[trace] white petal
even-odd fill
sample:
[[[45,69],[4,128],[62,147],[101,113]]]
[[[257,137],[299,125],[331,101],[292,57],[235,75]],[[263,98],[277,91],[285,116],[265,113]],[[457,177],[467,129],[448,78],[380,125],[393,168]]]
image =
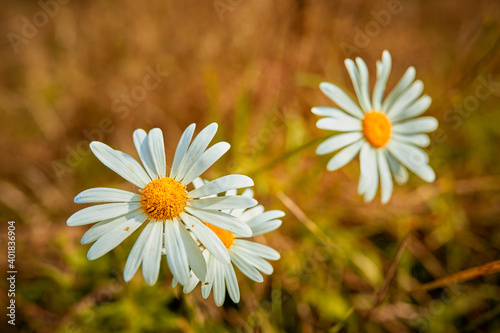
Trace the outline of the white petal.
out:
[[[389,52],[385,50],[382,55],[382,62],[377,62],[377,80],[374,88],[372,97],[373,101],[373,110],[381,110],[381,105],[386,85],[391,69],[391,57]]]
[[[147,240],[144,246],[143,253],[143,257],[142,270],[144,278],[147,284],[151,285],[155,284],[158,278],[160,268],[163,230],[163,221],[154,221],[153,227]]]
[[[206,127],[198,134],[189,147],[179,167],[179,170],[175,178],[175,180],[179,181],[184,178],[187,172],[208,146],[214,137],[218,127],[217,123],[212,123]]]
[[[362,145],[363,141],[359,141],[355,143],[348,146],[344,148],[334,156],[330,160],[327,165],[327,169],[330,171],[336,170],[345,165],[353,159],[358,153]]]
[[[409,67],[394,89],[389,94],[384,101],[382,105],[382,112],[386,112],[391,105],[401,94],[404,91],[408,88],[413,81],[415,77],[415,71],[414,67]]]
[[[353,143],[363,138],[363,134],[360,132],[352,132],[350,133],[345,133],[333,136],[321,143],[316,150],[316,154],[321,155],[327,154],[337,150]]]
[[[205,182],[202,178],[198,177],[194,179],[192,183],[195,189],[196,189],[204,185],[205,183]]]
[[[326,117],[318,120],[316,124],[317,128],[322,129],[334,131],[344,131],[342,132],[351,131],[358,131],[362,130],[362,124],[360,120],[346,115],[345,119],[341,119]]]
[[[259,225],[278,218],[285,216],[285,212],[278,210],[272,210],[265,212],[245,222],[251,227]]]
[[[170,270],[173,275],[181,285],[185,285],[189,283],[190,278],[190,274],[187,255],[184,244],[180,236],[179,223],[175,221],[167,220],[165,223],[165,230],[164,235],[165,237],[164,244],[166,251],[166,256]]]
[[[214,266],[215,277],[213,283],[213,294],[215,302],[217,306],[221,306],[224,302],[226,292],[224,280],[225,282],[225,270],[222,266],[223,264],[219,262],[214,258],[213,257],[214,263],[215,268]]]
[[[428,146],[430,143],[430,139],[428,135],[424,134],[414,134],[412,135],[392,133],[392,140],[394,140],[406,143],[412,144],[417,146],[424,147]]]
[[[107,253],[113,249],[134,232],[145,220],[144,215],[140,212],[134,212],[128,215],[127,214],[127,219],[121,224],[117,226],[112,230],[101,237],[92,245],[87,254],[87,258],[90,260],[96,259]]]
[[[358,69],[355,64],[351,59],[346,59],[344,63],[348,71],[351,78],[351,80],[355,89],[355,91],[361,106],[364,111],[367,111],[367,108],[368,104],[367,104],[361,91],[361,80],[360,75]]]
[[[221,210],[222,209],[234,209],[239,208],[243,209],[248,208],[255,206],[258,202],[254,199],[250,197],[233,195],[234,196],[223,196],[219,197],[207,198],[195,200],[189,200],[188,205],[192,207],[203,209]]]
[[[364,175],[367,179],[367,183],[365,192],[364,202],[368,202],[372,201],[376,194],[378,188],[378,184],[379,176],[376,155],[376,151],[373,149],[369,149],[368,154],[370,156],[369,159],[371,162],[368,168],[368,174]]]
[[[190,275],[190,280],[188,284],[187,284],[183,287],[183,291],[186,295],[187,294],[194,290],[194,289],[198,284],[200,281],[192,271]]]
[[[391,197],[392,193],[393,186],[392,177],[384,150],[380,149],[377,152],[378,165],[380,174],[381,194],[381,200],[383,204],[387,203]]]
[[[232,261],[241,272],[254,281],[258,283],[263,282],[263,278],[261,274],[251,265],[247,262],[237,253],[233,251],[230,253],[231,259]]]
[[[170,174],[170,178],[175,179],[179,171],[179,169],[183,159],[185,156],[193,135],[196,126],[194,123],[189,126],[186,129],[183,133],[180,139],[176,149],[174,159],[172,165]]]
[[[362,106],[366,113],[372,110],[372,107],[370,102],[369,91],[369,76],[367,67],[365,63],[360,57],[356,58],[356,63],[358,67],[359,71],[360,85],[361,98],[359,99]]]
[[[393,140],[387,147],[390,153],[403,164],[425,181],[429,182],[433,182],[435,178],[435,174],[434,172],[427,163],[428,159],[427,155],[417,148],[409,145],[398,142]]]
[[[250,177],[242,175],[228,175],[216,179],[188,193],[188,198],[199,198],[219,193],[224,192],[230,189],[235,189],[249,187],[254,185],[253,181]]]
[[[374,154],[370,154],[374,150],[369,143],[365,142],[363,142],[360,152],[359,158],[360,162],[360,169],[361,175],[365,176],[369,174],[372,165],[376,162]]]
[[[418,99],[422,93],[423,89],[423,84],[420,80],[416,80],[412,85],[399,95],[393,103],[385,110],[390,120],[392,117],[397,115],[402,112]]]
[[[346,112],[337,108],[327,107],[322,107],[314,107],[311,109],[312,113],[313,113],[319,116],[323,116],[337,118],[342,117],[346,115]]]
[[[239,216],[239,220],[240,219],[245,222],[258,215],[262,214],[265,210],[265,208],[261,205],[259,205],[257,206],[247,210]]]
[[[238,245],[239,248],[242,248],[257,256],[259,256],[265,259],[272,260],[276,260],[280,259],[280,254],[275,250],[268,246],[254,242],[242,239],[235,239],[234,242],[235,245]]]
[[[150,178],[141,165],[134,159],[130,156],[120,151],[112,149],[112,148],[100,142],[94,141],[90,143],[90,147],[95,156],[105,165],[109,168],[128,181],[143,189],[151,180]]]
[[[253,266],[258,270],[267,275],[269,275],[273,273],[273,269],[272,265],[268,263],[268,262],[261,258],[253,255],[247,251],[245,250],[237,249],[239,248],[233,246],[233,251],[237,251],[240,256],[248,263]]]
[[[245,237],[252,237],[252,231],[248,225],[242,221],[228,214],[214,210],[204,210],[190,207],[186,207],[186,211],[192,215],[193,215],[202,221],[206,222],[233,233]]]
[[[219,159],[223,155],[229,150],[230,146],[227,142],[220,142],[215,144],[204,152],[193,164],[182,180],[181,182],[184,186],[192,182],[192,181],[203,173]]]
[[[182,223],[179,222],[180,228],[180,234],[182,238],[186,251],[188,259],[189,264],[192,270],[197,277],[201,280],[205,280],[207,272],[207,269],[205,260],[200,249],[194,240],[189,234]]]
[[[149,133],[148,139],[148,143],[150,151],[155,168],[157,174],[163,179],[166,175],[166,162],[164,142],[162,130],[158,128],[153,128]]]
[[[389,163],[390,168],[398,184],[402,185],[406,183],[408,180],[408,176],[409,178],[408,172],[404,166],[399,162],[398,162],[386,149],[385,154]]]
[[[88,244],[95,241],[99,238],[119,225],[126,221],[127,217],[125,215],[118,218],[110,219],[99,222],[95,224],[83,235],[81,240],[81,244]]]
[[[207,263],[207,276],[206,283],[202,284],[201,289],[203,298],[207,299],[209,295],[212,288],[213,283],[215,279],[215,270],[217,262],[217,259],[210,255],[208,255],[207,259],[206,257]]]
[[[160,178],[155,169],[154,163],[150,152],[147,133],[141,129],[137,129],[133,134],[133,141],[139,156],[145,169],[149,175],[151,179]]]
[[[419,116],[427,110],[430,105],[432,101],[430,97],[426,95],[424,95],[397,115],[393,115],[391,118],[392,121],[395,122],[415,117]]]
[[[235,272],[232,264],[222,264],[222,265],[225,269],[225,279],[227,287],[228,292],[231,299],[234,303],[238,303],[240,300],[240,295],[239,288]]]
[[[98,188],[93,188],[85,190],[80,193],[74,198],[74,202],[79,204],[88,203],[115,202],[126,202],[139,201],[141,200],[141,196],[137,194],[127,191],[117,189],[100,187]]]
[[[101,204],[85,208],[76,212],[68,218],[67,223],[68,226],[78,226],[92,223],[104,220],[115,218],[129,213],[141,208],[141,202],[125,202],[123,203],[117,203]]]
[[[153,229],[153,224],[159,222],[154,221],[150,221],[143,230],[139,236],[132,249],[127,259],[126,264],[124,270],[124,279],[126,282],[130,281],[137,271],[142,261],[143,257],[144,250],[144,246],[149,238],[150,233]]]
[[[275,230],[281,226],[282,222],[281,220],[272,220],[251,227],[252,231],[252,236],[255,236],[267,233]]]
[[[393,126],[393,130],[395,133],[406,134],[413,134],[431,132],[435,130],[438,126],[437,120],[433,117],[421,117],[419,118],[413,119],[398,123]]]
[[[224,245],[217,235],[209,228],[195,217],[185,213],[181,213],[181,218],[189,230],[193,232],[203,246],[213,255],[222,262],[229,263],[230,261],[229,253]]]
[[[351,98],[344,93],[341,89],[334,85],[323,81],[320,85],[320,88],[323,92],[325,94],[341,108],[352,115],[360,119],[363,118],[364,114],[357,104],[354,103]]]

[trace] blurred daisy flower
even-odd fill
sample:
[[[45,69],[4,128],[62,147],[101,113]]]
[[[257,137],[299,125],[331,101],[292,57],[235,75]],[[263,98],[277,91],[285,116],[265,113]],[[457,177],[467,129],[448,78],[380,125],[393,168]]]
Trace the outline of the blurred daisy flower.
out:
[[[137,193],[109,188],[91,188],[80,193],[73,200],[77,203],[106,203],[85,208],[72,215],[67,221],[68,226],[78,226],[98,222],[83,235],[81,244],[95,242],[90,248],[87,255],[89,260],[97,259],[117,246],[147,221],[128,257],[124,271],[124,278],[127,282],[133,277],[141,264],[144,278],[148,284],[153,285],[158,279],[162,249],[165,248],[168,265],[175,279],[184,285],[189,284],[191,271],[202,280],[206,278],[207,266],[199,246],[190,234],[194,234],[202,246],[210,251],[220,262],[229,263],[230,257],[228,251],[216,232],[201,221],[205,221],[225,232],[235,233],[248,237],[252,235],[252,228],[221,209],[243,209],[255,206],[258,202],[252,198],[241,196],[215,196],[228,190],[253,186],[253,182],[249,177],[241,175],[227,175],[207,183],[198,188],[188,191],[186,187],[221,157],[231,146],[225,142],[219,142],[207,149],[217,130],[217,124],[213,123],[205,128],[191,142],[196,124],[191,124],[183,133],[177,147],[168,177],[162,130],[156,128],[147,133],[140,128],[133,133],[133,140],[143,166],[130,156],[122,152],[111,148],[103,143],[94,141],[90,145],[91,150],[100,161],[139,189]]]
[[[266,260],[277,260],[281,257],[277,251],[265,245],[246,240],[247,236],[225,230],[209,223],[204,223],[216,233],[229,252],[231,263],[221,261],[208,249],[203,250],[203,254],[208,266],[207,276],[201,286],[202,296],[207,299],[213,287],[213,296],[217,306],[221,306],[224,302],[227,288],[228,294],[233,302],[238,303],[240,299],[240,294],[237,280],[233,264],[243,273],[252,280],[256,282],[263,282],[263,278],[260,272],[269,275],[273,273],[273,267]],[[251,228],[254,237],[277,229],[282,223],[279,219],[286,214],[280,210],[264,211],[264,206],[260,205],[249,209],[233,209],[226,212],[238,218]],[[191,274],[191,282],[183,287],[183,293],[190,293],[198,284],[200,280],[195,274]],[[242,195],[249,198],[254,198],[252,189],[246,189]],[[226,196],[230,197],[236,194],[236,190],[226,191]],[[204,182],[200,179],[197,185],[201,186]],[[174,278],[173,287],[177,284]]]
[[[346,133],[334,135],[320,144],[315,152],[320,155],[328,154],[341,149],[327,164],[327,169],[333,171],[347,164],[359,153],[361,173],[358,188],[358,194],[364,194],[365,202],[372,201],[377,191],[380,178],[382,203],[388,202],[391,196],[393,187],[392,174],[398,183],[405,184],[408,178],[407,168],[427,182],[435,181],[435,173],[428,164],[428,155],[420,148],[429,145],[430,139],[425,133],[433,131],[437,128],[439,122],[433,117],[418,117],[431,105],[431,98],[426,95],[420,96],[423,90],[423,83],[419,80],[415,81],[415,69],[410,67],[392,91],[383,99],[386,83],[391,70],[391,57],[388,51],[383,51],[382,60],[377,62],[377,78],[371,98],[369,92],[369,78],[367,66],[361,58],[356,58],[356,63],[349,59],[345,60],[345,64],[352,80],[359,103],[359,106],[337,86],[324,82],[320,84],[320,89],[341,108],[317,107],[312,108],[312,113],[324,117],[316,123],[317,128]]]

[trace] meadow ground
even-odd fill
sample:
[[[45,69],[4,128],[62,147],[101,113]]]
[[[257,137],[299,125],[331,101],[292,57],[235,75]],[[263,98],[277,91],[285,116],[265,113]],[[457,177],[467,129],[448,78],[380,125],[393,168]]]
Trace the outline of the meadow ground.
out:
[[[500,3],[496,1],[325,1],[246,1],[242,0],[190,1],[6,1],[0,12],[0,162],[1,268],[8,271],[7,239],[8,221],[15,221],[16,247],[15,328],[3,317],[0,331],[29,332],[440,332],[500,332],[500,312],[500,222]],[[212,297],[204,301],[199,290],[185,296],[179,287],[171,289],[171,275],[164,260],[158,283],[149,287],[139,272],[128,284],[122,278],[125,261],[138,233],[99,260],[86,260],[87,245],[80,245],[80,238],[89,227],[67,227],[66,219],[82,207],[72,202],[75,195],[86,188],[104,186],[133,190],[132,186],[101,164],[89,151],[88,140],[99,140],[136,157],[132,137],[134,129],[160,127],[165,135],[167,158],[170,163],[181,132],[193,121],[201,128],[214,121],[220,123],[216,139],[231,142],[231,150],[203,175],[209,180],[228,173],[244,173],[254,178],[256,198],[269,209],[281,209],[287,214],[280,229],[257,239],[281,252],[281,259],[273,263],[274,273],[258,285],[238,272],[242,300],[236,305],[228,299],[222,308],[216,307]],[[379,195],[367,205],[357,193],[359,170],[357,159],[336,172],[325,171],[329,156],[317,156],[314,149],[329,133],[314,127],[318,117],[311,113],[312,106],[335,106],[318,88],[320,81],[333,82],[355,96],[343,59],[361,56],[366,62],[374,85],[375,62],[386,48],[392,53],[393,67],[387,86],[392,87],[410,65],[434,101],[426,114],[438,118],[439,126],[426,150],[438,179],[429,185],[412,174],[407,185],[395,186],[391,202],[381,206]],[[0,298],[5,306],[10,302],[10,281],[2,278]]]

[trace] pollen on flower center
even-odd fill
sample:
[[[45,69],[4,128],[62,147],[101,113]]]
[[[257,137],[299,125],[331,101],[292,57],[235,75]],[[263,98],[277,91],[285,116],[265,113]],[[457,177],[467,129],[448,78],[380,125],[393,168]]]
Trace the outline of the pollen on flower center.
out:
[[[366,140],[374,147],[379,148],[386,146],[389,141],[390,141],[392,133],[392,125],[388,117],[384,113],[377,111],[372,111],[367,113],[366,113],[364,118],[362,122],[362,131],[364,135]]]
[[[218,227],[205,222],[203,223],[212,230],[219,238],[228,250],[233,244],[234,240],[234,234],[231,232]]]
[[[187,195],[185,187],[183,185],[171,178],[167,177],[166,178],[154,179],[143,189],[141,201],[142,207],[148,216],[153,219],[164,220],[171,219],[178,216],[185,208],[187,200]]]

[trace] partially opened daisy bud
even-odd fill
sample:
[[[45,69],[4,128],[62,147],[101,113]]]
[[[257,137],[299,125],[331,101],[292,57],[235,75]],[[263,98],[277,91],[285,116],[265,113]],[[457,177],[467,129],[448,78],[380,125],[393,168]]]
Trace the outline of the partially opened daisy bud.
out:
[[[79,226],[97,222],[82,237],[82,244],[94,243],[89,250],[87,257],[91,260],[101,257],[118,245],[147,221],[131,251],[125,266],[124,278],[127,282],[133,277],[141,264],[143,275],[147,283],[152,285],[156,282],[159,274],[161,254],[164,246],[169,267],[175,279],[184,285],[190,282],[190,269],[201,279],[206,279],[207,267],[199,246],[190,234],[193,233],[204,248],[209,249],[221,262],[230,263],[230,257],[225,245],[215,233],[201,221],[207,222],[223,230],[247,236],[252,236],[252,229],[222,209],[243,209],[255,206],[257,202],[251,198],[228,198],[223,195],[212,198],[203,198],[230,190],[253,186],[253,182],[249,177],[241,175],[227,175],[207,183],[198,188],[188,191],[187,187],[223,155],[231,147],[225,142],[219,142],[207,149],[217,130],[217,124],[213,123],[205,128],[191,142],[196,124],[190,125],[184,132],[177,147],[170,172],[167,174],[167,168],[162,130],[155,128],[147,134],[142,128],[135,131],[133,137],[134,143],[143,166],[130,156],[122,152],[115,150],[100,142],[92,142],[90,146],[92,151],[100,161],[121,176],[139,188],[136,193],[110,188],[94,188],[83,191],[75,197],[75,203],[106,203],[82,209],[71,216],[67,221],[68,226]]]
[[[428,164],[428,155],[420,148],[429,145],[430,139],[425,133],[434,131],[439,124],[434,117],[423,117],[412,119],[424,113],[431,104],[431,98],[426,95],[420,96],[424,87],[421,81],[415,81],[415,71],[413,67],[409,68],[392,91],[383,99],[386,83],[391,70],[391,57],[388,51],[383,51],[382,60],[377,62],[377,78],[371,98],[369,91],[369,78],[367,66],[361,58],[356,58],[356,63],[349,59],[344,62],[352,80],[359,103],[359,106],[339,88],[333,84],[324,82],[320,84],[320,89],[341,108],[317,107],[311,108],[314,114],[324,117],[317,122],[317,128],[345,133],[335,135],[321,143],[315,152],[320,155],[327,154],[342,149],[328,161],[327,169],[333,171],[347,164],[359,153],[361,170],[358,193],[363,194],[366,202],[373,200],[378,188],[380,178],[382,202],[387,203],[391,196],[393,187],[392,174],[398,183],[405,184],[408,178],[407,168],[427,182],[435,181],[435,173]]]
[[[217,236],[228,250],[231,259],[230,263],[221,261],[209,248],[202,251],[208,267],[206,279],[199,279],[195,273],[191,273],[191,282],[183,287],[183,293],[190,293],[198,284],[201,280],[201,290],[203,298],[208,298],[212,289],[215,302],[218,307],[224,303],[227,287],[228,294],[233,302],[238,303],[240,299],[240,294],[237,280],[233,264],[244,274],[255,282],[263,282],[263,278],[260,272],[269,275],[273,273],[273,267],[265,260],[277,260],[281,257],[277,251],[265,245],[246,240],[247,236],[225,230],[209,223],[205,223]],[[278,228],[282,222],[278,219],[286,215],[281,210],[274,210],[265,212],[263,206],[260,205],[249,209],[232,209],[227,212],[233,216],[238,217],[241,221],[252,229],[253,236],[264,234]],[[252,189],[247,189],[243,192],[242,197],[253,198],[253,193]],[[226,197],[236,196],[236,191],[227,191]],[[177,281],[173,280],[173,287]]]

